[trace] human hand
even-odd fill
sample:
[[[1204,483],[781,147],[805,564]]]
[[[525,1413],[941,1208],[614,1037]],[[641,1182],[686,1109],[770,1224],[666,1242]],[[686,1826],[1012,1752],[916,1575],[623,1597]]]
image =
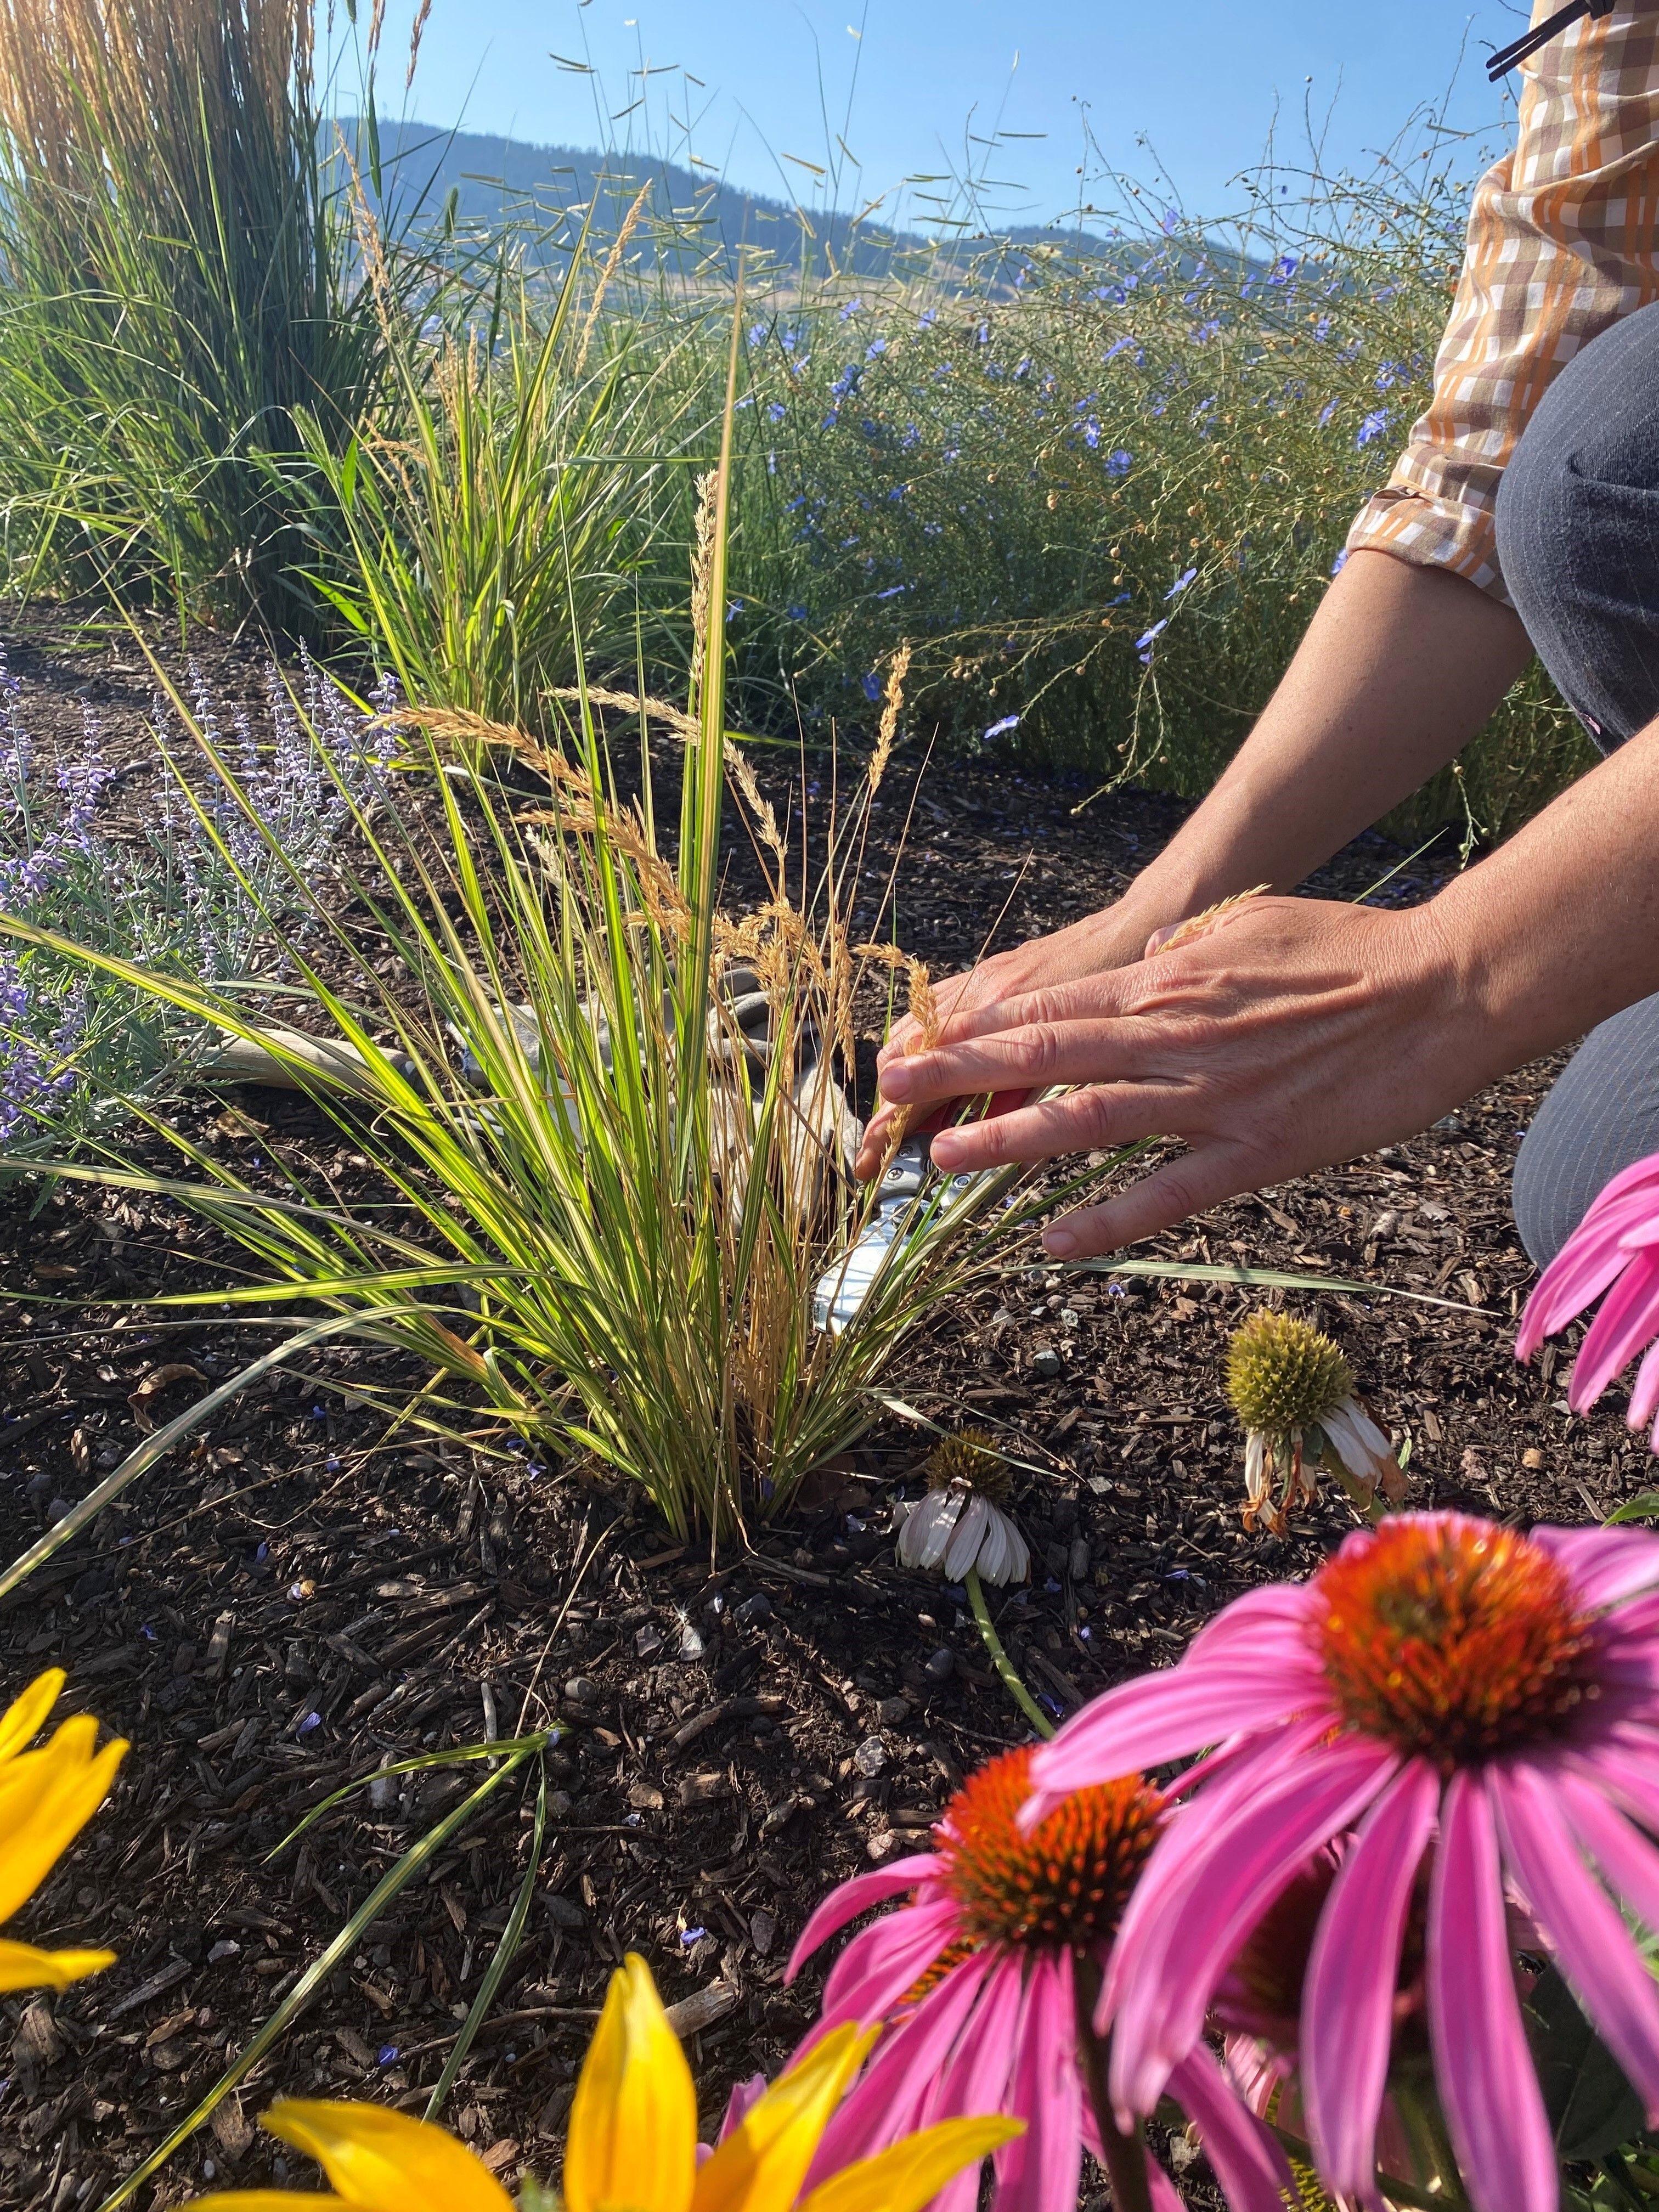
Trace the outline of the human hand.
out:
[[[987,957],[969,971],[933,982],[934,997],[945,1031],[959,1018],[969,1018],[987,1006],[1005,1005],[1043,988],[1077,981],[1140,958],[1146,939],[1146,925],[1133,921],[1123,908],[1111,907],[1074,924]],[[860,1180],[870,1180],[883,1169],[895,1116],[891,1106],[878,1106],[865,1133],[854,1171]],[[895,1026],[877,1060],[879,1071],[922,1048],[921,1030],[914,1018],[907,1016]],[[924,1134],[929,1124],[921,1121],[910,1125]],[[1024,1096],[1018,1089],[1010,1100]]]
[[[1503,1070],[1504,1048],[1483,1015],[1434,903],[1398,914],[1334,902],[1268,896],[1231,908],[1194,937],[1135,964],[952,1013],[934,1048],[887,1060],[881,1079],[884,1100],[921,1119],[942,1103],[993,1093],[1066,1091],[994,1117],[942,1130],[933,1141],[933,1164],[951,1175],[1173,1135],[1188,1149],[1129,1190],[1052,1225],[1044,1243],[1056,1258],[1091,1257],[1153,1234],[1230,1197],[1350,1158],[1421,1129]]]

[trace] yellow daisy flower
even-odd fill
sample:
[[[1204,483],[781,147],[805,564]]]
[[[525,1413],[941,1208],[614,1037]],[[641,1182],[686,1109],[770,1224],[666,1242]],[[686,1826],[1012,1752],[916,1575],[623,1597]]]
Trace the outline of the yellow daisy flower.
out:
[[[716,2150],[698,2164],[696,2095],[689,2067],[643,1960],[631,1954],[612,1980],[571,2107],[563,2180],[563,2212],[793,2212],[824,2129],[875,2038],[848,2027],[826,2038],[757,2100]],[[512,2212],[512,2199],[483,2163],[442,2129],[374,2106],[284,2100],[263,2117],[265,2128],[321,2163],[334,2195],[266,2190],[222,2193],[194,2201],[194,2212]],[[1018,2122],[984,2118],[936,2125],[836,2174],[802,2201],[799,2212],[919,2212],[956,2173],[1022,2132]]]
[[[28,1750],[64,1688],[65,1674],[54,1668],[41,1674],[0,1717],[0,1924],[9,1920],[36,1891],[106,1796],[128,1745],[118,1739],[95,1751],[99,1723],[90,1716],[75,1716],[60,1725],[43,1748]],[[44,1950],[0,1937],[0,1993],[37,1987],[61,1988],[112,1965],[115,1954],[103,1950]]]

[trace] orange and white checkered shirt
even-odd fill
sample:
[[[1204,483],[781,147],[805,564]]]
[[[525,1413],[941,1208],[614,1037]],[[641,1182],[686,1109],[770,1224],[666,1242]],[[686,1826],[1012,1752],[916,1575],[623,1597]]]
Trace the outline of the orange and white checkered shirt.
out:
[[[1389,483],[1358,514],[1348,546],[1384,550],[1413,563],[1444,566],[1508,603],[1495,549],[1495,501],[1501,475],[1532,412],[1553,379],[1598,332],[1659,297],[1659,8],[1621,0],[1607,17],[1581,20],[1524,64],[1516,150],[1483,176],[1474,196],[1462,276],[1437,359],[1433,401],[1416,425]],[[1534,21],[1553,13],[1559,0],[1537,0]]]

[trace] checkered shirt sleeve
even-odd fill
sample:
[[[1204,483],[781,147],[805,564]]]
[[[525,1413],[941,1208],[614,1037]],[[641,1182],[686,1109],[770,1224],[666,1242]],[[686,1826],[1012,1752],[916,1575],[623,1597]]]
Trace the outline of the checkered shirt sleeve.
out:
[[[1600,331],[1659,298],[1659,12],[1649,0],[1620,0],[1610,16],[1582,20],[1526,64],[1515,151],[1481,179],[1473,199],[1463,271],[1436,363],[1434,392],[1388,483],[1361,511],[1348,538],[1350,550],[1378,549],[1415,564],[1444,566],[1508,604],[1495,550],[1495,501],[1501,475],[1532,412],[1553,379]],[[1536,19],[1553,12],[1558,0],[1537,0]]]

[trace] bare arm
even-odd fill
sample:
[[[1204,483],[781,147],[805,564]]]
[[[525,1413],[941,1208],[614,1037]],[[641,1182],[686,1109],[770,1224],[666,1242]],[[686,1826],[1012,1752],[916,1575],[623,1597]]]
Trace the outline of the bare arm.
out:
[[[1355,553],[1330,588],[1267,708],[1205,802],[1121,903],[1151,933],[1259,883],[1287,892],[1455,757],[1483,725],[1533,652],[1517,616],[1457,576],[1370,551]]]
[[[1152,933],[1234,894],[1265,883],[1286,891],[1451,759],[1486,719],[1531,655],[1519,618],[1462,579],[1371,551],[1354,554],[1325,597],[1288,672],[1241,751],[1180,833],[1114,906],[1073,926],[991,957],[966,975],[939,985],[940,1007],[958,1013],[1139,961]],[[880,1115],[872,1123],[859,1168],[869,1175],[881,1161],[888,1121]],[[883,1055],[884,1063],[903,1054],[915,1040],[906,1024]]]
[[[938,1135],[933,1158],[952,1173],[1170,1133],[1188,1149],[1124,1194],[1052,1226],[1045,1241],[1057,1256],[1087,1256],[1154,1233],[1230,1196],[1329,1165],[1417,1131],[1495,1078],[1659,988],[1659,721],[1576,785],[1500,850],[1420,908],[1392,913],[1330,902],[1268,898],[1237,908],[1196,939],[1135,964],[953,1017],[938,1048],[888,1064],[884,1091],[913,1108],[981,1092],[1080,1085],[1066,1096]]]

